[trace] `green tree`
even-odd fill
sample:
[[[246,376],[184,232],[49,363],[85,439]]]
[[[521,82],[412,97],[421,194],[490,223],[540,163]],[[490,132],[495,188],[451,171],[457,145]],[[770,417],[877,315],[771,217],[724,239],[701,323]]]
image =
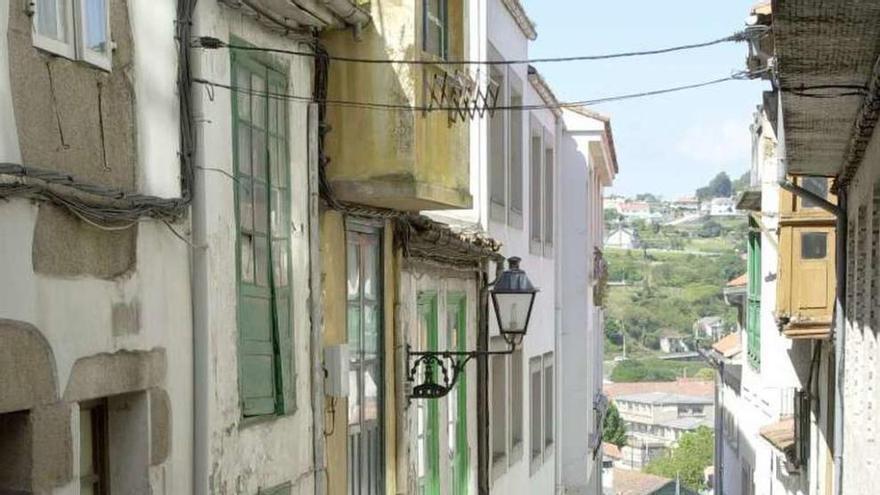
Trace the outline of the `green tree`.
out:
[[[644,472],[675,479],[678,475],[684,485],[694,490],[699,490],[705,488],[703,481],[703,474],[706,467],[712,465],[714,456],[714,432],[704,425],[695,430],[682,434],[676,447],[670,449],[666,455],[651,462],[645,467]]]
[[[720,172],[711,180],[709,184],[696,190],[696,196],[701,201],[718,197],[730,197],[733,193],[733,185],[728,175],[724,172]]]
[[[603,441],[622,447],[626,442],[626,427],[614,403],[610,403],[603,422]]]

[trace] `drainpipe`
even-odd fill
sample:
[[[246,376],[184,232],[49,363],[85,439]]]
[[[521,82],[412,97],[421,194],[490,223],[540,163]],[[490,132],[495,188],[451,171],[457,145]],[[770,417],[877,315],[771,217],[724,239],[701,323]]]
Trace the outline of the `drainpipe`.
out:
[[[834,495],[842,495],[844,459],[843,455],[844,405],[844,376],[846,325],[846,292],[847,236],[846,191],[844,187],[838,191],[839,214],[837,215],[836,230],[836,271],[837,285],[834,324],[835,372],[833,448],[835,474],[834,483]]]
[[[337,16],[344,20],[346,24],[353,26],[355,36],[359,36],[361,31],[370,21],[370,17],[369,13],[359,7],[349,0],[322,0],[323,5],[333,12]]]

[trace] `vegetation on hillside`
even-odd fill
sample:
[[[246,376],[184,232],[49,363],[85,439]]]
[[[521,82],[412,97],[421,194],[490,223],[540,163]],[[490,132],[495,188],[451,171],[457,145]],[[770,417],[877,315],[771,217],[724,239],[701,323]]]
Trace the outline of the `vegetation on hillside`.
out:
[[[613,382],[673,381],[680,377],[695,377],[708,367],[704,361],[693,361],[687,362],[667,360],[663,360],[656,358],[646,358],[637,360],[633,359],[624,360],[615,365],[610,377]]]

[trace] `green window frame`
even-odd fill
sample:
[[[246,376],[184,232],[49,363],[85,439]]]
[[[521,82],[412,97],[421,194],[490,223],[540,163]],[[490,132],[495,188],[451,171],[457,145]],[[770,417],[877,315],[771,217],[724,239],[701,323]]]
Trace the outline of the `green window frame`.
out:
[[[748,281],[747,292],[746,325],[748,362],[753,369],[760,370],[761,358],[761,327],[760,323],[761,291],[762,280],[761,273],[761,229],[754,219],[750,217],[749,222],[748,246],[747,250],[748,266],[747,275]]]
[[[418,429],[417,438],[419,454],[417,475],[418,479],[418,495],[440,495],[440,462],[439,421],[439,405],[437,400],[416,400]],[[438,350],[438,304],[436,292],[422,292],[418,297],[419,333],[418,337],[419,341],[418,349],[434,351]],[[434,368],[435,377],[439,370]]]
[[[469,449],[467,433],[467,373],[463,373],[458,380],[453,391],[447,400],[447,411],[448,417],[447,432],[449,448],[449,458],[451,490],[451,495],[467,495],[469,486]],[[447,320],[447,349],[462,352],[467,350],[467,299],[465,294],[451,291],[447,296],[446,308]]]
[[[231,79],[240,90],[232,93],[233,133],[232,137],[235,172],[236,266],[238,290],[237,314],[239,334],[239,388],[243,418],[291,413],[295,410],[295,392],[292,315],[293,307],[291,288],[290,177],[286,101],[268,98],[267,92],[285,93],[289,90],[286,75],[262,57],[233,52],[231,56]]]

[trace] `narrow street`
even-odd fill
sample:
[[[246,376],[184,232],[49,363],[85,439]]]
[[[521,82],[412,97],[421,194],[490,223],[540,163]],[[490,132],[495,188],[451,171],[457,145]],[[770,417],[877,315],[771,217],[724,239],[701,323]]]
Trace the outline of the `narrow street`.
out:
[[[868,495],[880,492],[878,402],[880,298],[880,42],[880,5],[871,0],[732,0],[722,3],[556,0],[40,0],[0,2],[0,495]]]

